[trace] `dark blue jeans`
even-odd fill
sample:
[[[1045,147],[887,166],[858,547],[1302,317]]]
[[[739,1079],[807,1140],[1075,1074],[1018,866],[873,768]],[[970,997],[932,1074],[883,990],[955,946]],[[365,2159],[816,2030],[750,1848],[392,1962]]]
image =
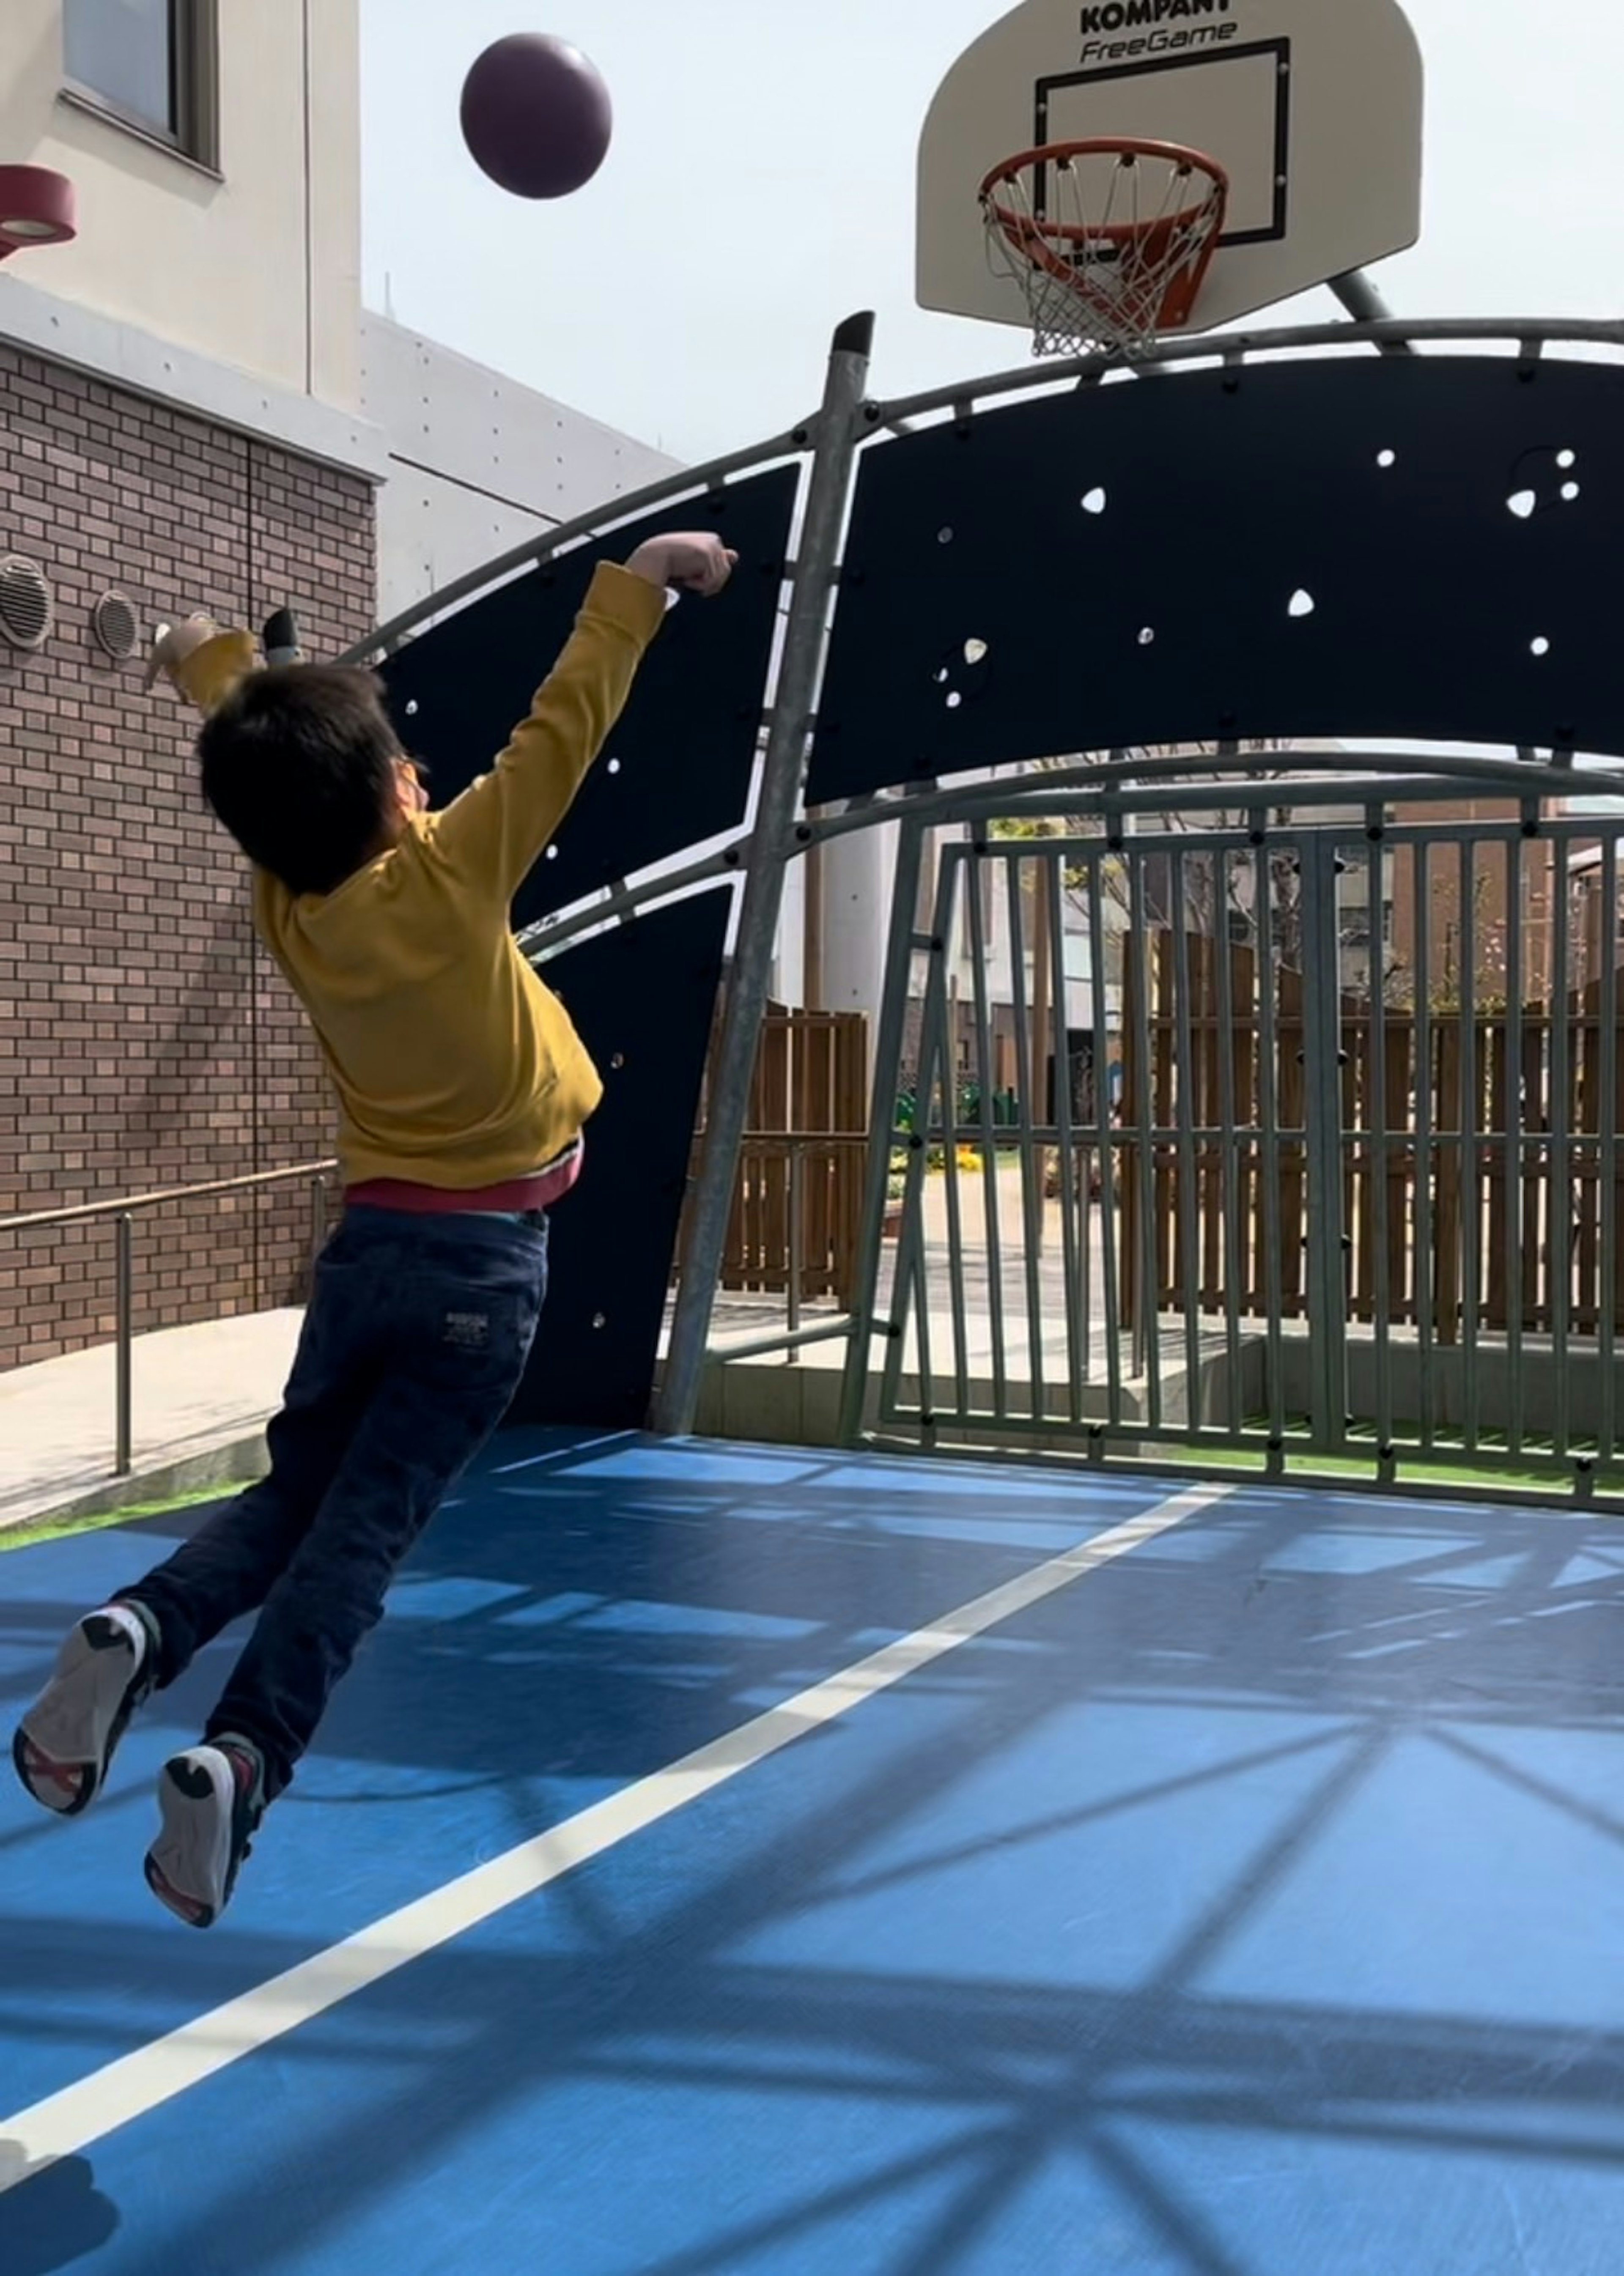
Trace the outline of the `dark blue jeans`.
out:
[[[173,1683],[198,1651],[232,1621],[257,1609],[261,1615],[204,1735],[234,1733],[252,1741],[264,1757],[268,1799],[284,1790],[361,1641],[380,1619],[391,1577],[459,1476],[495,1430],[519,1387],[547,1287],[547,1231],[544,1218],[415,1215],[359,1207],[351,1210],[322,1256],[283,1408],[269,1428],[269,1475],[213,1518],[167,1562],[120,1596],[148,1606],[160,1625],[159,1688]]]

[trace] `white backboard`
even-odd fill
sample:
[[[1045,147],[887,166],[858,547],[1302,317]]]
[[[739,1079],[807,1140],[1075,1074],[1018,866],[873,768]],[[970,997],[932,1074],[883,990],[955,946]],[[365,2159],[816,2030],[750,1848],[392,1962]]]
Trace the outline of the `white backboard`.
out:
[[[1036,146],[1118,135],[1185,144],[1218,161],[1231,178],[1226,230],[1188,329],[1208,330],[1414,245],[1421,231],[1423,74],[1419,45],[1397,0],[1025,0],[975,42],[946,76],[921,136],[916,291],[923,307],[1029,329],[1019,285],[989,262],[978,186],[999,161]]]

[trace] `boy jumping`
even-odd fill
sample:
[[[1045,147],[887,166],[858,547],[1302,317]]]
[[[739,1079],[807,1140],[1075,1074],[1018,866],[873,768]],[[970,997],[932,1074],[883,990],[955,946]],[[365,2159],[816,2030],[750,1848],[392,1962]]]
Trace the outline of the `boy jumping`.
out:
[[[263,1811],[287,1787],[406,1552],[507,1410],[525,1369],[546,1288],[547,1211],[574,1184],[601,1081],[561,1005],[516,949],[508,909],[618,719],[673,588],[712,596],[726,584],[735,558],[713,535],[677,535],[643,544],[624,567],[599,566],[570,642],[493,770],[434,816],[369,673],[307,664],[259,669],[253,637],[197,618],[162,635],[153,660],[207,715],[197,743],[204,797],[252,865],[255,927],[307,1011],[338,1096],[345,1218],[322,1256],[283,1408],[269,1428],[269,1476],[213,1518],[167,1562],[78,1623],[12,1743],[18,1775],[41,1805],[66,1817],[94,1801],[133,1712],[234,1620],[260,1615],[200,1743],[171,1757],[159,1777],[160,1831],[145,1860],[148,1885],[185,1923],[205,1929],[224,1911]]]

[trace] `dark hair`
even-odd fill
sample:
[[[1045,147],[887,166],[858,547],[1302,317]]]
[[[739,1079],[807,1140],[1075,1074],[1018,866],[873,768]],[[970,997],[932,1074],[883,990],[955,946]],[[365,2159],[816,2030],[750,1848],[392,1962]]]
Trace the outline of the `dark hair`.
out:
[[[393,768],[402,754],[383,702],[381,682],[370,672],[338,666],[292,664],[252,672],[209,718],[197,739],[203,793],[214,813],[253,864],[274,875],[293,893],[330,893],[358,870],[380,847],[390,809]]]

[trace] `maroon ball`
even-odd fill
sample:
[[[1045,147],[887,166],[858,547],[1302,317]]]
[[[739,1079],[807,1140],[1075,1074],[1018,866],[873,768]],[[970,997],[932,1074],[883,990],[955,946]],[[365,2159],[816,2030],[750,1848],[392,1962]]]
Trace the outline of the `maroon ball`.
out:
[[[497,41],[480,56],[467,74],[461,95],[461,129],[471,156],[489,178],[512,194],[529,199],[553,199],[579,190],[597,172],[610,147],[613,109],[606,85],[588,58],[568,42],[539,34],[516,34]]]

